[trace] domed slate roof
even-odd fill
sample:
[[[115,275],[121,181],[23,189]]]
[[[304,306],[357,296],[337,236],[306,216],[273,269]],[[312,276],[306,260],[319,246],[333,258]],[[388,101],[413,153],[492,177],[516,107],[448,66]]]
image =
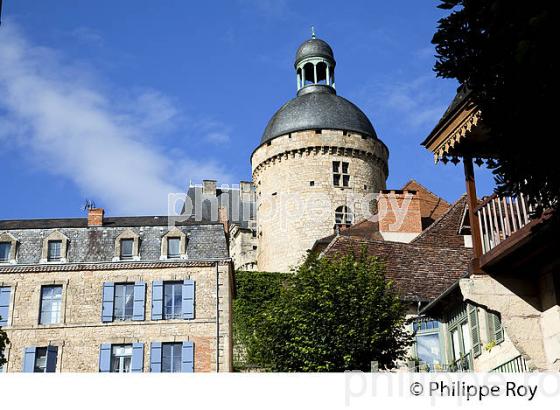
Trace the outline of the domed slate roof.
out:
[[[318,129],[330,129],[356,132],[373,138],[377,138],[376,132],[368,118],[356,105],[342,97],[337,96],[333,88],[322,85],[309,85],[300,90],[297,97],[284,104],[274,115],[269,122],[261,138],[261,144],[281,135],[298,131]]]
[[[295,64],[296,65],[305,58],[312,57],[323,57],[334,61],[334,56],[332,48],[325,41],[315,38],[307,40],[300,45],[296,53]]]

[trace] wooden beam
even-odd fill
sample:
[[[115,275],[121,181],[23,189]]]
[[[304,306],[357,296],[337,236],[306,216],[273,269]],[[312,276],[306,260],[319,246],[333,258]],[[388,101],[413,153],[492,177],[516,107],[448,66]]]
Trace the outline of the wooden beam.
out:
[[[475,211],[478,204],[472,158],[467,156],[463,158],[464,168],[469,215],[474,257],[472,268],[473,272],[480,273],[479,262],[480,258],[482,255],[482,241],[479,222],[477,213]]]

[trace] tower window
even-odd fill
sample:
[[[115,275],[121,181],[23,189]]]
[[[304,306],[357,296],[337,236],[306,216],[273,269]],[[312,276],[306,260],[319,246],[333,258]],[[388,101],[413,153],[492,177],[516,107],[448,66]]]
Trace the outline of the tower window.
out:
[[[320,129],[316,129],[315,132],[315,134],[322,134],[322,130]]]
[[[313,187],[315,184],[315,182],[313,181],[309,181],[309,185]]]
[[[350,178],[349,171],[349,162],[333,161],[333,185],[339,187],[349,187],[349,182]]]
[[[353,215],[350,209],[346,206],[340,206],[336,208],[335,213],[335,227],[349,227],[352,225],[353,219]]]

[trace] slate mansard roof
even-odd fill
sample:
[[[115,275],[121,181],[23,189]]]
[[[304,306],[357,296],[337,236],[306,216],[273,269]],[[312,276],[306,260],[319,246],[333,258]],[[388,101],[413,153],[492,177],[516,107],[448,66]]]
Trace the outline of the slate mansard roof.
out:
[[[139,217],[111,217],[103,219],[103,226],[97,227],[87,227],[87,218],[55,219],[6,220],[0,222],[0,234],[7,232],[17,239],[17,265],[37,264],[40,260],[43,240],[53,232],[57,231],[65,235],[69,240],[67,256],[68,263],[92,263],[111,262],[115,255],[115,242],[118,236],[127,229],[133,230],[140,237],[140,261],[159,261],[161,254],[161,245],[162,237],[171,229],[168,225],[168,218],[164,216],[143,216]],[[187,245],[186,252],[188,260],[227,259],[229,255],[223,225],[218,223],[185,221],[175,223],[176,228],[187,235]]]

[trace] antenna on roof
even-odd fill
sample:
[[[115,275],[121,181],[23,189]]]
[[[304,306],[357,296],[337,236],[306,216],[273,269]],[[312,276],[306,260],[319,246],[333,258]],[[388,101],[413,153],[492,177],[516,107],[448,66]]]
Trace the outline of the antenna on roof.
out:
[[[87,199],[86,198],[84,206],[82,208],[83,211],[88,211],[92,209],[96,208],[95,202],[91,200]]]

